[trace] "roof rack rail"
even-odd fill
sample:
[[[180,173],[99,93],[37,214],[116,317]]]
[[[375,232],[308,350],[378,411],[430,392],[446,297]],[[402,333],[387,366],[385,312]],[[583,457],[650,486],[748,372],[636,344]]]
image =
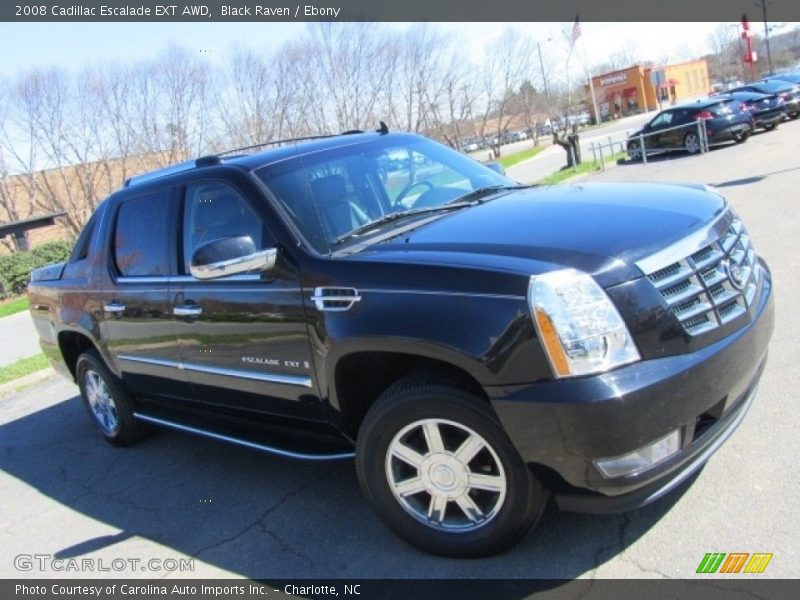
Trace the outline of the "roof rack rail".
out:
[[[141,184],[158,178],[196,168],[216,165],[222,163],[222,157],[228,156],[268,147],[279,146],[286,144],[335,137],[339,135],[348,135],[365,133],[363,130],[355,129],[336,134],[330,134],[283,139],[266,142],[232,149],[186,161],[128,178],[124,183],[124,187]],[[390,131],[384,122],[380,121],[380,128],[375,131],[385,136]]]
[[[124,187],[128,187],[140,184],[163,177],[196,168],[216,165],[222,162],[220,156],[216,155],[209,155],[181,162],[159,169],[139,175],[133,176],[125,180]]]
[[[227,156],[233,154],[274,146],[280,146],[291,143],[336,137],[340,135],[347,135],[365,133],[361,130],[356,129],[334,134],[326,134],[311,136],[307,136],[270,141],[252,145],[237,148],[223,151],[218,153],[217,156]]]

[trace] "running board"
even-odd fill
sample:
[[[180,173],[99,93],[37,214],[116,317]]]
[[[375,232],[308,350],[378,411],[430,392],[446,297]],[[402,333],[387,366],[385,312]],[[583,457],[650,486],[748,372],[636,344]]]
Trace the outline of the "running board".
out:
[[[296,452],[282,449],[255,442],[218,433],[140,413],[134,413],[133,416],[137,419],[150,423],[184,432],[191,433],[240,446],[288,458],[312,461],[328,461],[350,459],[355,457],[355,452],[328,454],[312,454]]]

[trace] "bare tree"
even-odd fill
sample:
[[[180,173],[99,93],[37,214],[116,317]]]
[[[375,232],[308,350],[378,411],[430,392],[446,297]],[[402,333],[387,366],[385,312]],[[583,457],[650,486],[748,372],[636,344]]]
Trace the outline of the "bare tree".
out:
[[[388,46],[383,42],[386,35],[383,25],[372,23],[358,23],[336,24],[328,22],[311,24],[309,37],[305,40],[307,61],[302,67],[316,79],[316,92],[312,99],[316,105],[315,113],[325,115],[321,124],[326,131],[342,131],[354,129],[365,129],[377,122],[381,116],[376,114],[376,110],[385,96],[387,84],[391,77],[392,62]]]
[[[510,28],[505,30],[498,40],[492,45],[486,54],[483,69],[483,83],[486,103],[483,118],[484,127],[489,118],[493,118],[492,134],[495,140],[494,149],[495,156],[499,156],[502,137],[507,130],[511,117],[508,109],[514,95],[531,69],[532,47],[530,39],[522,36],[515,30]]]
[[[159,148],[166,150],[169,162],[183,161],[194,155],[202,154],[207,148],[207,133],[206,129],[211,113],[208,103],[210,76],[207,65],[183,48],[176,46],[172,46],[160,55],[155,65],[156,80],[165,112],[165,120],[162,130],[165,134],[166,145]]]
[[[441,75],[438,85],[431,87],[424,92],[424,115],[423,122],[424,132],[429,136],[438,138],[454,148],[460,148],[465,135],[476,135],[474,118],[475,106],[479,96],[473,76],[472,66],[464,62],[458,52],[452,51]]]
[[[393,58],[392,81],[387,87],[387,108],[393,126],[403,130],[417,132],[422,131],[429,108],[426,98],[436,98],[440,95],[444,71],[448,67],[447,58],[451,52],[452,37],[441,33],[426,24],[420,24],[395,37],[390,47]]]
[[[742,76],[742,70],[737,60],[738,52],[737,29],[734,24],[726,23],[721,23],[707,36],[711,53],[708,57],[709,69],[712,80],[719,80],[723,81]]]

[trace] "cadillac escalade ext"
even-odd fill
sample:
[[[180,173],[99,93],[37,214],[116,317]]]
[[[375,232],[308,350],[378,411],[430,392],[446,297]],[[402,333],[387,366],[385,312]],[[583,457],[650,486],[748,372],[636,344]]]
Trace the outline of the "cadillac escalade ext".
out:
[[[485,556],[510,548],[535,525],[550,497],[564,510],[598,512],[630,510],[665,495],[699,469],[740,424],[753,401],[774,325],[771,274],[732,207],[713,189],[703,185],[593,184],[536,187],[520,186],[497,171],[421,136],[391,132],[382,130],[283,142],[202,158],[130,179],[95,210],[66,262],[34,271],[29,289],[31,311],[45,351],[62,372],[77,382],[83,402],[101,435],[112,444],[130,445],[155,424],[304,460],[354,459],[358,478],[369,504],[388,527],[409,543],[430,552],[454,556]]]

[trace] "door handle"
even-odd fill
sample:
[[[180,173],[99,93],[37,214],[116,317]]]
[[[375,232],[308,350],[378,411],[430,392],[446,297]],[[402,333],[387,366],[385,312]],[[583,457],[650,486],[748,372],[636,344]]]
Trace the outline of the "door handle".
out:
[[[104,304],[104,311],[110,313],[121,313],[125,311],[126,306],[121,304],[114,302],[108,304]]]
[[[192,317],[201,315],[203,311],[201,307],[194,305],[189,304],[189,305],[178,306],[173,308],[173,313],[175,316]]]

